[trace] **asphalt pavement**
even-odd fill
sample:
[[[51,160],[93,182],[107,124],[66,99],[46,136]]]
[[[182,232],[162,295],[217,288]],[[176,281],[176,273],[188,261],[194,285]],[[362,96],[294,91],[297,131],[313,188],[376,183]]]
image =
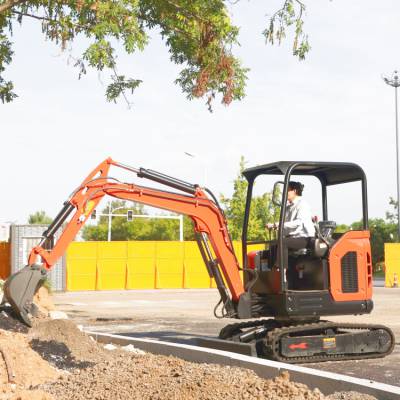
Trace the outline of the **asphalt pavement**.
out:
[[[196,337],[217,337],[221,329],[226,325],[238,321],[227,319],[216,319],[212,312],[219,299],[217,289],[187,290],[164,290],[108,291],[54,293],[54,300],[58,310],[66,312],[72,320],[90,330],[109,333],[116,333],[134,337],[138,337],[193,344]],[[335,316],[328,319],[333,321],[381,324],[391,327],[396,337],[396,345],[393,353],[385,358],[370,360],[338,362],[329,362],[305,365],[318,369],[343,373],[348,375],[400,386],[400,289],[376,287],[377,280],[374,284],[374,309],[371,314],[359,316]]]
[[[385,285],[385,279],[380,277],[376,278],[374,276],[373,281],[373,286],[376,287],[384,287]]]

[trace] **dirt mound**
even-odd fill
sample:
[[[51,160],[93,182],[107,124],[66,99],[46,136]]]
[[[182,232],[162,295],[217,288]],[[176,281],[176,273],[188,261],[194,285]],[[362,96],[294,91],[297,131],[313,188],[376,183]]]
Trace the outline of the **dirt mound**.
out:
[[[8,374],[11,370],[13,376],[13,380],[15,384],[27,387],[36,385],[53,380],[56,380],[60,374],[57,370],[50,365],[36,352],[30,347],[26,336],[19,333],[13,333],[0,330],[0,352],[6,355],[8,362],[8,366],[5,361],[3,355],[0,358],[0,381],[2,385],[9,383]]]
[[[7,305],[2,305],[0,312],[0,329],[15,332],[28,333],[29,329],[17,316],[11,306]],[[47,288],[42,286],[35,295],[33,300],[35,304],[38,308],[39,313],[37,317],[32,319],[32,322],[34,325],[39,324],[44,320],[48,319],[49,311],[53,311],[55,308]]]
[[[2,394],[4,395],[2,398],[0,394],[0,400],[55,400],[53,396],[40,390],[20,390],[15,393],[7,394]]]
[[[96,363],[112,358],[114,355],[95,342],[92,338],[80,331],[76,325],[72,322],[67,320],[45,320],[35,325],[30,331],[28,335],[32,348],[40,354],[47,361],[61,369],[82,368],[86,368]]]
[[[327,400],[375,400],[377,399],[373,396],[364,394],[361,394],[357,392],[349,391],[351,392],[337,392],[331,395],[327,396]]]
[[[306,385],[291,382],[287,372],[272,380],[266,380],[259,377],[253,372],[245,369],[208,364],[196,364],[172,357],[158,356],[150,354],[139,355],[117,350],[108,350],[78,329],[73,322],[66,320],[38,319],[28,333],[24,333],[27,329],[5,313],[0,313],[0,326],[5,326],[8,330],[0,330],[0,400],[85,400],[100,399],[105,400],[140,399],[165,400],[169,399],[190,400],[223,400],[227,399],[272,400],[284,399],[305,400],[376,400],[372,397],[354,393],[338,393],[332,396],[326,397],[317,389],[311,391]]]
[[[321,400],[325,398],[318,390],[311,391],[305,385],[291,382],[287,373],[272,380],[266,380],[259,377],[253,372],[239,368],[225,367],[216,365],[191,363],[172,357],[156,356],[148,354],[144,356],[120,356],[117,360],[98,364],[91,368],[81,371],[77,371],[50,385],[43,385],[42,389],[52,394],[59,400],[65,400],[73,398],[77,400],[83,400],[99,398],[103,400],[132,399],[181,399],[190,400],[255,399],[276,400],[280,399]]]
[[[55,310],[55,307],[48,290],[45,286],[41,286],[34,296],[33,301],[37,306],[42,313],[46,315],[47,315],[49,311],[51,311]]]
[[[29,331],[29,328],[18,319],[17,319],[15,314],[12,310],[11,307],[3,307],[3,309],[0,313],[0,329],[8,331],[26,333]]]

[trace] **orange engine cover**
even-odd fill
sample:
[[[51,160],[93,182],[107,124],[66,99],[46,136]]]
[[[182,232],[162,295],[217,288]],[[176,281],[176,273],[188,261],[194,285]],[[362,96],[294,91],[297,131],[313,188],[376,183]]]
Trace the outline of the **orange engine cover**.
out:
[[[372,298],[372,266],[370,240],[370,235],[369,231],[350,231],[343,234],[333,246],[329,255],[329,266],[330,288],[332,296],[335,301],[347,301],[368,300]]]

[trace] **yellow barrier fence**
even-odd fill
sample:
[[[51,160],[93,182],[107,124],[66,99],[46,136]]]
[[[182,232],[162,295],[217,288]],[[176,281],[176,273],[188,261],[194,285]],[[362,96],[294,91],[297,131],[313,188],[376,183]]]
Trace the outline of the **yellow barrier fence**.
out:
[[[11,267],[10,252],[10,243],[6,242],[0,242],[0,279],[6,279],[10,274]]]
[[[71,291],[90,290],[154,289],[175,288],[211,288],[216,287],[214,280],[209,277],[196,242],[158,241],[127,241],[123,242],[74,242],[70,244],[66,255],[67,279],[67,290]],[[235,253],[240,261],[241,258],[241,243],[234,242]],[[252,246],[252,250],[263,249],[262,245]]]
[[[385,243],[384,247],[385,251],[385,287],[400,287],[400,281],[399,283],[400,275],[400,243]]]

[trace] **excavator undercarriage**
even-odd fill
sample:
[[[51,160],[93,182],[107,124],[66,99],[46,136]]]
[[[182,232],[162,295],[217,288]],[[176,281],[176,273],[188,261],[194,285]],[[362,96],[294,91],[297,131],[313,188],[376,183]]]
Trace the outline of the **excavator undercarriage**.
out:
[[[254,167],[243,172],[249,183],[243,226],[242,244],[243,262],[241,267],[236,257],[224,213],[215,197],[209,190],[151,170],[134,168],[108,158],[97,166],[71,195],[38,244],[31,251],[27,266],[8,278],[4,286],[4,302],[8,302],[21,320],[30,327],[37,311],[32,297],[46,278],[47,273],[61,256],[105,195],[171,211],[189,216],[193,221],[195,236],[209,276],[214,279],[221,298],[214,310],[215,317],[240,319],[248,321],[231,324],[222,329],[218,339],[198,339],[199,345],[292,363],[300,363],[384,357],[392,352],[395,342],[393,332],[385,326],[369,324],[339,323],[322,320],[322,316],[366,314],[372,312],[372,262],[369,238],[366,193],[366,178],[360,166],[348,163],[283,162]],[[286,244],[283,232],[288,183],[291,175],[296,169],[296,174],[312,175],[318,178],[322,186],[323,221],[316,225],[317,236],[309,240],[310,247],[291,252]],[[255,243],[247,239],[253,184],[258,175],[284,175],[282,195],[279,228],[275,239],[262,242],[266,250],[248,251],[248,247]],[[335,223],[328,220],[326,186],[361,181],[363,204],[363,229],[334,234]],[[122,182],[108,174],[111,166],[122,168],[144,178],[177,190],[173,192]],[[55,244],[55,232],[63,230]]]
[[[220,340],[208,339],[198,339],[199,345],[229,351],[235,351],[239,353],[266,358],[285,363],[310,363],[328,361],[359,360],[363,359],[384,357],[392,352],[395,341],[393,333],[390,329],[382,325],[364,324],[338,323],[327,321],[322,321],[306,323],[299,323],[288,326],[274,319],[261,320],[230,324],[223,328],[218,336]],[[231,344],[226,344],[225,341],[231,341]]]

